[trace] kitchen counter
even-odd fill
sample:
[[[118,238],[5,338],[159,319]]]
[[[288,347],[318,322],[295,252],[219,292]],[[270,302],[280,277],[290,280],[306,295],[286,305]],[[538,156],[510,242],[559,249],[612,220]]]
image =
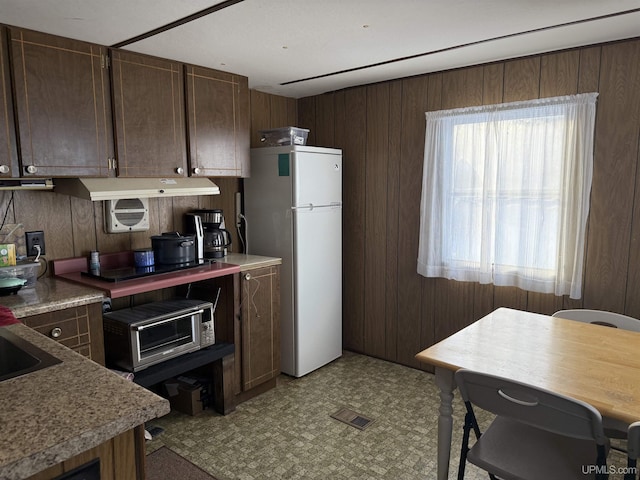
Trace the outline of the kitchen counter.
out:
[[[241,272],[244,271],[256,268],[282,264],[282,259],[277,257],[273,257],[235,253],[230,253],[219,260],[229,264],[238,265]]]
[[[104,297],[104,292],[91,287],[81,286],[62,280],[47,277],[37,280],[35,287],[27,289],[23,288],[14,295],[0,296],[0,305],[10,308],[17,318],[21,318],[62,309],[69,308],[102,301]]]
[[[61,360],[59,364],[31,373],[0,382],[0,479],[22,479],[83,452],[143,423],[169,413],[170,409],[168,401],[63,346],[52,340],[21,324],[3,327]]]

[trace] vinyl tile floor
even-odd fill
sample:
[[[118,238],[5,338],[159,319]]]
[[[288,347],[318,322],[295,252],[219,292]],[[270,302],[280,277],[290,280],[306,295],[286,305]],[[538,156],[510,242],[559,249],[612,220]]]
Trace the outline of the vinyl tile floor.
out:
[[[436,479],[437,426],[439,398],[433,374],[346,351],[341,358],[304,377],[296,379],[282,375],[275,388],[237,406],[235,413],[223,417],[208,409],[194,417],[173,411],[168,415],[150,422],[147,427],[159,426],[165,430],[147,443],[147,454],[165,445],[220,480],[297,479],[407,479]],[[464,408],[457,394],[454,398],[454,427],[449,479],[456,478]],[[362,431],[330,417],[342,408],[348,408],[374,421]],[[487,479],[487,474],[468,464],[465,480]],[[626,458],[616,452],[610,452],[610,463],[622,465]],[[490,415],[479,413],[481,427],[491,421]],[[611,479],[622,478],[612,474]]]

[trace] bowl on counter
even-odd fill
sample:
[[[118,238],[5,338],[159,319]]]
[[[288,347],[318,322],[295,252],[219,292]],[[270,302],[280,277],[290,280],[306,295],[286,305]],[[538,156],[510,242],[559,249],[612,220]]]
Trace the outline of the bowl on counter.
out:
[[[17,278],[0,278],[0,296],[5,296],[17,293],[27,282],[27,280],[22,278]]]

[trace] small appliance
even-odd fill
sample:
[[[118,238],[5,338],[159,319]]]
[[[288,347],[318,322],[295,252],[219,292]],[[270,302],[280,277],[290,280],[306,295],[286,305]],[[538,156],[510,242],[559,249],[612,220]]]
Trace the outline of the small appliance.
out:
[[[223,227],[224,223],[223,211],[220,209],[204,209],[200,210],[196,210],[187,214],[187,228],[189,232],[197,230],[196,224],[199,220],[202,226],[203,236],[203,258],[221,258],[225,256],[228,248],[230,247],[232,242],[230,232]]]
[[[190,212],[185,215],[186,225],[186,232],[193,234],[195,238],[195,259],[196,261],[204,258],[204,233],[202,216],[194,212]]]
[[[195,351],[215,343],[214,326],[214,305],[210,302],[192,299],[176,299],[156,302],[109,312],[103,314],[106,362],[109,367],[116,367],[127,371],[136,372],[150,366],[187,353]]]

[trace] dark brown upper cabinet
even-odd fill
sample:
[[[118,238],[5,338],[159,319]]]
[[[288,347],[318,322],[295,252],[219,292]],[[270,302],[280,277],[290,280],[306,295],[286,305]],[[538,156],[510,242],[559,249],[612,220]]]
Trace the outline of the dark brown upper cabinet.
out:
[[[185,65],[187,104],[187,122],[189,149],[189,175],[195,176],[218,177],[222,176],[245,177],[249,175],[250,130],[249,121],[249,98],[248,79],[243,76],[191,65]]]
[[[173,61],[120,50],[111,50],[111,59],[113,110],[117,157],[117,167],[118,177],[181,177],[186,175],[187,168],[184,111],[183,68],[181,63]]]
[[[17,142],[13,112],[13,105],[11,93],[6,29],[0,25],[0,177],[19,176],[19,171],[17,151]]]
[[[108,71],[106,67],[107,49],[101,46],[33,31],[13,28],[9,29],[12,71],[15,95],[14,99],[17,116],[17,135],[19,140],[21,165],[20,172],[14,172],[14,176],[28,177],[83,176],[112,176],[113,141]]]

